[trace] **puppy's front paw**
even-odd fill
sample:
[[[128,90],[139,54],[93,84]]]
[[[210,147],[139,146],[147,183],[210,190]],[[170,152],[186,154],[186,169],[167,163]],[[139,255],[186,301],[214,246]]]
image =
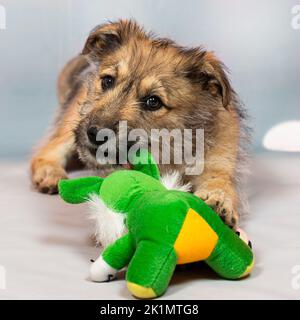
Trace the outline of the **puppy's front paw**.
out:
[[[32,171],[32,181],[35,188],[39,191],[43,193],[53,194],[58,192],[58,183],[60,179],[64,179],[68,177],[65,171],[61,166],[50,163],[45,162],[35,167]]]
[[[206,202],[222,219],[227,225],[234,228],[237,227],[238,221],[238,214],[236,210],[234,208],[233,203],[230,197],[226,196],[225,192],[221,189],[210,190],[202,190],[194,194]]]

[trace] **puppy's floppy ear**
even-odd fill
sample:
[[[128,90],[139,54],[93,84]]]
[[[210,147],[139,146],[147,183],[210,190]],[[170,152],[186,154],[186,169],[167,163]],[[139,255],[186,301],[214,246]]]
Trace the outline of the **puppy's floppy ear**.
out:
[[[92,30],[88,38],[82,51],[82,54],[88,54],[92,53],[96,55],[100,55],[107,52],[112,51],[121,45],[122,40],[119,30],[120,23],[109,23],[98,26]]]
[[[187,73],[188,77],[197,82],[202,84],[203,89],[207,90],[214,96],[221,96],[224,108],[227,108],[232,98],[233,91],[231,87],[230,82],[226,73],[226,69],[224,65],[218,60],[212,52],[208,52],[200,48],[196,48],[186,51],[190,58],[190,69]]]
[[[91,53],[97,56],[105,53],[113,51],[121,45],[133,37],[143,39],[146,35],[142,27],[141,27],[133,20],[118,20],[120,21],[107,23],[99,26],[92,30],[85,44],[82,54],[87,54]]]

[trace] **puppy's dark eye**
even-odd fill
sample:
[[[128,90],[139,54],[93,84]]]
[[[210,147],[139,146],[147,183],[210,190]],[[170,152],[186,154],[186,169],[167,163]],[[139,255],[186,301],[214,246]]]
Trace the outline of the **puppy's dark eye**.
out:
[[[116,79],[111,76],[108,75],[103,77],[102,76],[101,83],[102,88],[104,91],[110,89],[114,86],[115,80]]]
[[[149,96],[144,99],[144,105],[145,109],[149,110],[150,111],[155,111],[159,109],[163,106],[163,104],[160,98],[156,96]]]

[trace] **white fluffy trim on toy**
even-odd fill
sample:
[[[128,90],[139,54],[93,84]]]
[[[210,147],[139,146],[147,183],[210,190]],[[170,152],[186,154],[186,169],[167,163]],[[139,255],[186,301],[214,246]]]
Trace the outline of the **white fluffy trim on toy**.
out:
[[[104,248],[119,238],[126,233],[126,228],[124,223],[125,215],[121,213],[116,212],[107,207],[101,199],[97,194],[91,194],[88,202],[89,206],[89,213],[90,219],[95,222],[95,235],[97,243],[101,244]]]
[[[161,179],[161,183],[169,190],[177,190],[186,192],[190,192],[192,188],[192,187],[191,183],[183,184],[181,174],[177,171],[173,171],[162,176]]]

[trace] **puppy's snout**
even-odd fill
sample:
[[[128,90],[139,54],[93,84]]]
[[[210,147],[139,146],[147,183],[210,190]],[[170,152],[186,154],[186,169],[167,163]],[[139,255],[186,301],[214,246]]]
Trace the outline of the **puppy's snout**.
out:
[[[108,139],[108,137],[104,137],[104,139],[97,139],[98,131],[99,133],[99,128],[95,126],[92,126],[87,129],[87,135],[90,142],[94,145],[99,145],[97,146],[104,144]]]

